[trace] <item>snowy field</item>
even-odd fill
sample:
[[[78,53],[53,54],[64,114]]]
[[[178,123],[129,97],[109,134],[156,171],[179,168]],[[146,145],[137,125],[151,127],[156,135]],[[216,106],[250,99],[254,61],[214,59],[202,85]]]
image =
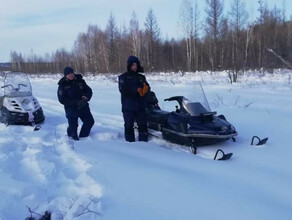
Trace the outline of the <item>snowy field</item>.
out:
[[[126,143],[123,138],[123,121],[121,113],[120,96],[117,84],[117,75],[86,76],[86,80],[93,90],[93,97],[89,104],[96,122],[89,137],[74,143],[74,151],[65,137],[67,124],[63,107],[57,100],[56,93],[59,76],[31,77],[33,93],[42,105],[46,119],[40,131],[35,131],[29,126],[10,126],[0,125],[0,220],[24,219],[31,216],[37,219],[47,211],[52,212],[52,219],[103,219],[107,220],[120,219],[158,219],[282,219],[292,219],[292,141],[292,84],[291,80],[292,72],[284,71],[271,74],[247,73],[235,84],[230,85],[226,73],[167,74],[163,73],[147,76],[148,81],[158,97],[161,108],[174,111],[175,107],[164,104],[163,99],[175,95],[184,95],[190,98],[195,97],[196,91],[194,84],[199,81],[203,86],[212,110],[224,115],[236,128],[239,134],[236,138],[236,142],[228,141],[219,145],[198,149],[198,155],[193,155],[185,148],[159,140],[152,139],[147,143]],[[213,161],[212,157],[218,148],[235,155],[228,161]],[[267,144],[259,147],[249,145],[254,134],[262,138],[269,137]]]

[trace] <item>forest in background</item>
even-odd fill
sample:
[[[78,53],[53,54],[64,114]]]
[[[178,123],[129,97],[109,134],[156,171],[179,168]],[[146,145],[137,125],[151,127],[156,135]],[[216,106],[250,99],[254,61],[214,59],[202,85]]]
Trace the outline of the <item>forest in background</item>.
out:
[[[223,0],[206,0],[205,12],[199,11],[197,2],[187,0],[182,0],[179,12],[179,25],[182,37],[178,39],[162,39],[158,22],[152,9],[149,9],[144,24],[139,24],[136,13],[132,12],[132,17],[128,25],[118,27],[114,15],[110,14],[106,28],[103,30],[96,25],[88,25],[87,32],[78,34],[71,52],[61,48],[50,54],[48,53],[44,56],[40,56],[33,53],[29,55],[24,55],[16,51],[11,51],[11,70],[16,71],[21,71],[29,73],[60,73],[66,65],[73,66],[77,72],[84,73],[88,72],[95,73],[117,73],[126,71],[126,60],[129,55],[135,55],[141,59],[145,72],[166,71],[206,71],[229,70],[232,74],[231,80],[235,82],[239,73],[247,69],[253,69],[291,68],[292,56],[292,17],[287,20],[284,1],[282,7],[268,8],[264,0],[259,0],[257,9],[259,16],[252,22],[248,20],[248,15],[244,0],[232,0],[230,12],[223,14]]]

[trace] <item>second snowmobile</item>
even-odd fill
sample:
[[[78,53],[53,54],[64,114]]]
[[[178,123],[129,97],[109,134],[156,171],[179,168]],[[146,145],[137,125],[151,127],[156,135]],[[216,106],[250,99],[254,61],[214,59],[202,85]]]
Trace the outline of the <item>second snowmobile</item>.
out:
[[[45,118],[43,111],[37,99],[32,95],[32,91],[30,82],[27,74],[19,72],[9,72],[5,74],[4,85],[0,88],[4,89],[4,94],[0,98],[0,121],[6,124],[33,124],[42,122]]]

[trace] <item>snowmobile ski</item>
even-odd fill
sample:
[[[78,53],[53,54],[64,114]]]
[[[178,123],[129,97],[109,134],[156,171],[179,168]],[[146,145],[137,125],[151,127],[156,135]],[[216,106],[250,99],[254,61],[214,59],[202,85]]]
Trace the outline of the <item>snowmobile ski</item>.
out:
[[[267,137],[263,139],[261,139],[257,136],[253,136],[252,138],[251,145],[255,144],[254,143],[254,139],[257,139],[258,141],[259,142],[255,145],[259,146],[267,143],[268,139],[268,137]]]
[[[207,159],[220,160],[229,160],[233,155],[233,153],[225,153],[222,149],[218,149],[216,152],[214,157],[211,156]],[[166,143],[164,144],[159,144],[168,149],[172,149],[171,144],[175,144],[173,143],[168,143],[171,145],[165,144],[169,142],[167,141],[162,138],[160,133],[154,130],[150,129],[148,131],[149,136],[159,140],[162,140]],[[189,152],[190,152],[195,155],[199,154],[203,152],[204,152],[204,147],[199,147],[200,151],[198,153],[198,147],[196,147],[194,143],[190,146],[180,145],[180,148],[187,148]],[[200,154],[199,157],[201,157]],[[221,157],[219,156],[222,155]],[[204,156],[203,158],[205,158]]]
[[[232,157],[233,153],[231,153],[225,154],[223,150],[219,149],[216,151],[216,153],[214,159],[214,160],[218,159],[216,160],[228,160]],[[220,151],[223,155],[221,158],[217,159],[218,154]]]

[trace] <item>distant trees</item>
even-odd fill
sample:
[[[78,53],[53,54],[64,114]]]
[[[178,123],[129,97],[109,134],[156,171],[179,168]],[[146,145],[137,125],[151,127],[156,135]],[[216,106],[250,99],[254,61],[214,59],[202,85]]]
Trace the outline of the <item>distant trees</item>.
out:
[[[191,70],[192,58],[194,31],[194,25],[193,6],[192,7],[191,2],[188,0],[183,0],[181,4],[180,13],[180,23],[179,23],[184,37],[186,49],[185,51],[186,57],[186,68],[189,72]]]
[[[149,9],[147,15],[146,20],[144,24],[145,28],[146,48],[146,70],[150,70],[150,71],[154,69],[154,67],[157,67],[158,63],[158,53],[157,49],[159,44],[160,30],[159,26],[152,9]]]
[[[289,34],[289,29],[291,29],[291,21],[283,22],[284,18],[282,17],[283,15],[280,10],[275,7],[271,10],[268,10],[266,6],[259,0],[259,8],[260,16],[257,20],[252,27],[250,51],[249,52],[247,65],[253,68],[261,67],[272,68],[275,66],[279,66],[279,60],[275,58],[272,54],[268,52],[268,49],[273,49],[276,53],[281,55],[284,58],[286,58],[291,61],[291,38]]]
[[[116,72],[120,69],[119,54],[118,45],[119,37],[119,33],[118,29],[116,25],[115,19],[112,13],[111,12],[106,29],[107,48],[108,56],[108,67],[107,72]]]
[[[130,35],[129,37],[130,41],[131,54],[132,54],[139,57],[141,56],[141,38],[139,26],[139,23],[135,12],[132,13],[132,18],[131,18],[129,27]]]
[[[232,76],[231,81],[232,81],[236,82],[238,75],[239,71],[245,67],[246,63],[246,54],[243,52],[247,50],[249,44],[249,40],[247,35],[245,35],[243,31],[245,27],[248,18],[248,14],[245,7],[245,2],[242,0],[233,0],[232,2],[230,14],[230,24],[232,39],[231,53],[232,61]]]
[[[43,56],[37,56],[33,51],[28,55],[24,55],[15,51],[11,52],[12,70],[33,73],[54,73],[63,71],[64,66],[71,65],[79,72],[84,73],[88,72],[97,73],[122,72],[126,70],[126,60],[129,55],[135,55],[140,58],[146,71],[169,71],[228,70],[230,74],[230,81],[235,82],[239,74],[243,73],[245,69],[290,67],[292,62],[292,20],[286,18],[285,1],[282,10],[276,7],[269,9],[264,0],[258,0],[258,16],[255,21],[247,23],[248,14],[246,10],[244,0],[232,0],[228,16],[223,15],[223,0],[206,0],[205,14],[199,14],[197,0],[182,0],[179,14],[180,38],[162,38],[159,25],[153,10],[149,9],[143,25],[140,27],[136,13],[133,12],[129,23],[118,28],[114,15],[110,14],[107,24],[104,30],[95,25],[88,25],[87,31],[78,35],[71,51],[60,48],[51,54]]]
[[[206,0],[207,5],[206,8],[206,37],[208,42],[209,40],[209,52],[208,54],[212,70],[220,69],[220,64],[219,60],[220,56],[220,44],[219,39],[220,29],[221,21],[222,23],[223,3],[219,0]]]

